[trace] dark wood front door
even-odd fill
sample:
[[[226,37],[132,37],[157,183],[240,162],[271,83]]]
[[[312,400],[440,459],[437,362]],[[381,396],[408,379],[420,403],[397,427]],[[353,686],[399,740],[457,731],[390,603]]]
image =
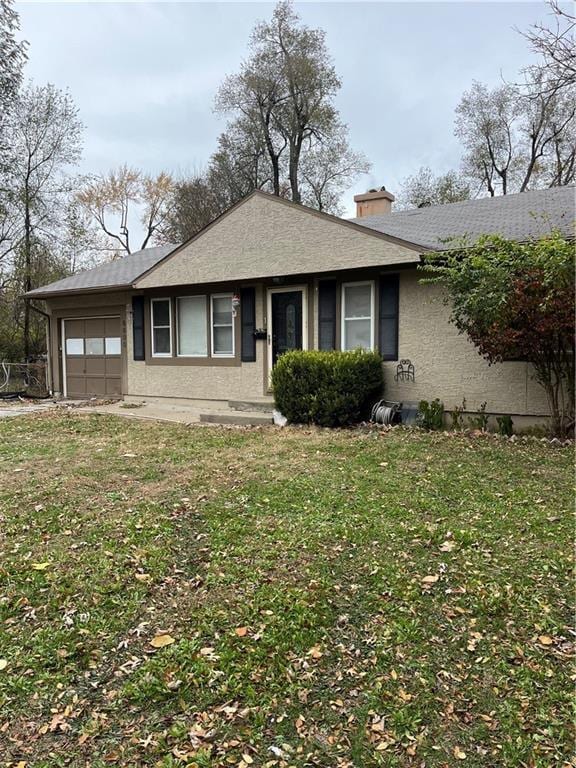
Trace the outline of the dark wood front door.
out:
[[[274,365],[280,355],[289,350],[302,348],[302,290],[272,293],[272,364]]]

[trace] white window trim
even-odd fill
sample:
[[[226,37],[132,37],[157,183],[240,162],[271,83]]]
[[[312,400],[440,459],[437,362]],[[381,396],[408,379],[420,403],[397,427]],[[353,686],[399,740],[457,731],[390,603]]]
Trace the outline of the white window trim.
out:
[[[232,312],[232,321],[231,325],[232,331],[232,353],[219,353],[214,351],[214,299],[221,298],[229,298],[232,302],[233,293],[211,294],[210,299],[210,348],[211,356],[217,358],[235,358],[235,319],[233,310]],[[230,327],[227,325],[217,326],[220,327]]]
[[[150,321],[151,337],[152,357],[159,358],[165,358],[172,357],[173,343],[172,332],[172,300],[169,298],[152,298],[150,304]],[[166,353],[156,353],[154,347],[154,327],[161,328],[169,327],[170,350]],[[154,326],[154,312],[153,308],[155,303],[168,301],[169,311],[169,326]]]
[[[340,346],[342,351],[349,351],[345,346],[345,342],[346,338],[345,329],[346,320],[370,320],[370,350],[374,351],[375,343],[375,281],[355,281],[351,282],[342,283],[341,288],[341,342]],[[371,315],[368,317],[346,318],[346,288],[351,287],[359,287],[361,286],[370,286]]]
[[[206,354],[200,355],[184,354],[180,352],[180,331],[179,327],[180,323],[179,306],[179,301],[182,299],[200,298],[204,299],[205,313],[205,323],[208,320],[207,315],[206,306],[207,294],[197,294],[195,295],[189,295],[176,297],[176,327],[177,357],[182,358],[187,358],[206,359],[209,357],[208,340],[208,334],[206,334],[206,341],[207,349]]]

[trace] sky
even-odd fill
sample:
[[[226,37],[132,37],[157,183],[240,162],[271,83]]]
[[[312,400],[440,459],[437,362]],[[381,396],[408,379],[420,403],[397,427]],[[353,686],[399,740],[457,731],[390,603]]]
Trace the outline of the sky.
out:
[[[124,163],[153,173],[164,169],[179,174],[205,166],[226,120],[213,112],[214,97],[224,76],[235,72],[246,53],[250,31],[257,20],[271,16],[273,3],[115,2],[43,2],[16,2],[21,22],[21,35],[30,42],[27,76],[39,84],[49,82],[71,91],[86,129],[81,172],[100,173]],[[377,185],[397,193],[404,178],[425,164],[439,173],[459,165],[460,146],[453,134],[454,111],[462,94],[476,79],[491,85],[516,77],[519,69],[534,60],[526,42],[517,30],[550,17],[546,4],[535,2],[310,2],[293,4],[304,24],[325,29],[327,44],[343,83],[336,102],[344,121],[349,125],[351,146],[365,153],[372,163],[372,173],[360,178],[343,199],[348,215],[354,215],[353,195]]]

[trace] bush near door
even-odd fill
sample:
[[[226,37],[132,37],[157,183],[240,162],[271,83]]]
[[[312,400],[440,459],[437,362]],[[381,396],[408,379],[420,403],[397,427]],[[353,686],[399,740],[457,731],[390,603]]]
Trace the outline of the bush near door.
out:
[[[330,351],[311,351],[293,350],[282,355],[272,371],[272,383],[276,405],[290,423],[311,423],[330,427],[350,425],[368,417],[371,405],[382,396],[383,388],[382,358],[376,353],[359,350],[346,352]]]

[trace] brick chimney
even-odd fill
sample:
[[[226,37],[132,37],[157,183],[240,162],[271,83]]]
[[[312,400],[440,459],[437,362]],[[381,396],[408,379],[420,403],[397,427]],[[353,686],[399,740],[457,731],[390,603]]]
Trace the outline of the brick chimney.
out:
[[[357,208],[356,217],[361,218],[367,216],[386,214],[391,212],[395,197],[383,187],[378,190],[372,189],[363,194],[355,195],[354,200]]]

